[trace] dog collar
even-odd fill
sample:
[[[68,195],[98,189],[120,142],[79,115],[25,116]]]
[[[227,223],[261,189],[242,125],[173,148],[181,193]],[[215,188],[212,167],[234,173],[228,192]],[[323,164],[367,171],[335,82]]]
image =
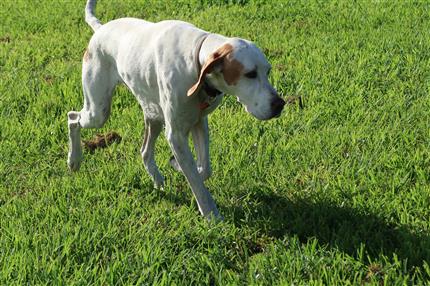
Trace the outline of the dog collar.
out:
[[[197,64],[197,69],[199,75],[201,70],[200,57],[200,53],[202,46],[204,42],[208,37],[210,34],[211,33],[206,33],[200,38],[198,43],[196,47],[195,60],[195,61]]]
[[[203,111],[207,108],[215,101],[216,97],[222,94],[223,93],[212,86],[205,80],[201,88],[203,89],[207,96],[204,99],[199,105],[199,109]],[[200,57],[200,53],[202,46],[204,42],[210,34],[211,33],[208,33],[203,35],[199,41],[197,46],[195,60],[196,60],[198,73],[199,74],[201,70]]]

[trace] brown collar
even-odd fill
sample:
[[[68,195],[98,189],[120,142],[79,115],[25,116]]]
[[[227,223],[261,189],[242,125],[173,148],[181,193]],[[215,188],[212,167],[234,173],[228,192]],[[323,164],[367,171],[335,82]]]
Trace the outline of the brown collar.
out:
[[[208,33],[204,35],[199,40],[196,51],[196,59],[198,74],[200,74],[201,68],[200,60],[199,56],[201,49],[202,46],[204,42],[208,37],[211,34],[209,33]],[[213,97],[215,97],[221,94],[222,92],[218,90],[210,85],[209,85],[207,81],[204,81],[202,87],[208,96]]]
[[[204,42],[208,37],[210,34],[211,33],[206,33],[200,38],[198,43],[196,47],[195,62],[196,60],[197,66],[198,74],[200,74],[201,66],[200,61],[200,57],[199,57],[202,46]]]
[[[213,87],[205,80],[203,83],[202,87],[201,87],[210,99],[209,101],[213,101],[217,96],[222,94],[222,92]],[[204,42],[210,34],[211,33],[208,33],[203,35],[199,41],[197,46],[195,60],[197,64],[197,68],[198,74],[199,76],[202,67],[200,63],[200,57],[199,57],[202,46]],[[205,101],[200,103],[199,108],[202,110],[204,110],[210,106],[210,104],[207,99]]]

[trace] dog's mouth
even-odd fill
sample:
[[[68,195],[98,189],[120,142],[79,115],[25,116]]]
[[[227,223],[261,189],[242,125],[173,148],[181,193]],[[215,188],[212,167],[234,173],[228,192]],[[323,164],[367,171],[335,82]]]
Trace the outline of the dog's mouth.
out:
[[[273,117],[279,117],[282,112],[283,109],[286,103],[281,97],[277,97],[272,101],[271,106]]]
[[[279,118],[281,116],[283,108],[282,108],[278,110],[276,110],[276,111],[272,113],[272,116],[268,119]]]
[[[250,106],[247,105],[242,102],[239,97],[236,96],[238,102],[245,108],[246,112],[250,114],[259,120],[264,120],[262,121],[269,120],[275,118],[279,118],[281,115],[283,110],[286,103],[281,97],[276,97],[271,101],[270,105],[269,110],[268,110],[264,112],[257,107],[259,107],[258,105]]]
[[[281,116],[282,112],[282,110],[280,110],[280,111],[276,113],[273,113],[268,117],[260,120],[264,120],[265,121],[273,119],[278,118]]]
[[[282,112],[281,110],[279,113],[272,117],[273,118],[279,118],[281,116]]]
[[[279,118],[281,115],[284,107],[286,103],[282,98],[278,97],[277,97],[273,99],[271,103],[271,111],[270,115],[266,118],[262,119],[264,120],[268,120],[274,118]]]

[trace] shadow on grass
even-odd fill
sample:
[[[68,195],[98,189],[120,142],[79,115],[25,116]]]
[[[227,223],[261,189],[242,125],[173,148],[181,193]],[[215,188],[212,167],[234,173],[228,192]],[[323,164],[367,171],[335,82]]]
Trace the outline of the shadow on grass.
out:
[[[256,209],[251,212],[245,211],[240,205],[229,210],[233,215],[235,224],[242,227],[248,223],[250,227],[259,229],[264,234],[277,239],[281,239],[286,235],[297,235],[301,241],[305,242],[312,238],[317,238],[320,243],[340,250],[356,258],[360,247],[365,246],[365,254],[376,259],[382,254],[391,259],[395,253],[400,260],[407,259],[408,268],[414,266],[422,266],[424,261],[430,261],[430,239],[428,235],[414,233],[405,227],[389,223],[383,219],[365,210],[359,210],[347,207],[342,207],[329,202],[312,202],[304,200],[293,201],[273,193],[269,194],[259,191],[252,192],[248,197]]]

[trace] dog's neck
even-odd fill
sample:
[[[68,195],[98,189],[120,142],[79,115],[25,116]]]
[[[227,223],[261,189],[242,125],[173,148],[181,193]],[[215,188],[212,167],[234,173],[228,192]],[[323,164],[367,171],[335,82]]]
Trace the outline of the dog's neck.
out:
[[[214,51],[226,41],[226,38],[216,34],[209,33],[203,36],[198,44],[197,49],[197,57],[198,69],[199,73],[206,60],[209,56]],[[210,98],[215,98],[223,93],[216,88],[206,79],[201,87],[204,91],[206,96]]]

